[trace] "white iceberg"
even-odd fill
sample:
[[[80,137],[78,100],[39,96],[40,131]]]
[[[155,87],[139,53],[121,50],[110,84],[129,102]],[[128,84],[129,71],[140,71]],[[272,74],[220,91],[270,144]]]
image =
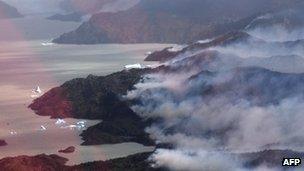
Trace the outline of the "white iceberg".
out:
[[[10,131],[10,134],[13,135],[17,135],[17,132],[15,131]]]
[[[65,124],[66,122],[66,121],[62,119],[58,119],[55,123],[57,125]]]
[[[31,98],[36,98],[40,97],[40,96],[42,93],[42,91],[38,85],[36,88],[32,89],[32,93],[34,94],[31,94]]]
[[[78,129],[82,129],[86,127],[85,122],[86,121],[80,121],[76,123],[76,125]]]
[[[150,55],[154,52],[149,51],[144,54],[146,55]]]
[[[55,44],[51,42],[50,42],[44,42],[40,44],[43,46],[51,46]]]
[[[39,86],[38,86],[31,91],[34,93],[41,94],[42,92],[42,91]]]
[[[41,132],[42,131],[46,130],[46,127],[42,125],[40,127]]]
[[[85,123],[85,121],[79,121],[75,124],[80,125],[84,125]]]

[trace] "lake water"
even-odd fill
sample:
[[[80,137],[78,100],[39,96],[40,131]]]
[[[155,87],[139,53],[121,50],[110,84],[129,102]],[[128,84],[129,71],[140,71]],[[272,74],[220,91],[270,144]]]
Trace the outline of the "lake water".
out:
[[[11,38],[3,35],[8,34],[12,34],[8,31],[0,34],[0,139],[4,139],[9,145],[0,147],[0,158],[11,156],[44,154],[58,154],[69,159],[68,165],[77,164],[90,161],[103,160],[130,155],[140,152],[151,151],[155,147],[147,147],[134,143],[127,143],[111,145],[85,146],[80,146],[82,141],[79,135],[84,128],[80,129],[68,127],[71,125],[76,125],[81,120],[71,119],[67,119],[65,124],[55,124],[56,120],[49,119],[49,117],[44,117],[38,116],[26,107],[33,101],[31,89],[39,85],[44,93],[51,88],[57,86],[70,79],[78,77],[85,77],[89,74],[104,75],[124,69],[124,65],[137,63],[146,64],[150,64],[143,61],[146,52],[151,51],[158,50],[168,46],[160,44],[143,44],[121,45],[116,44],[96,45],[53,45],[45,46],[41,45],[59,34],[60,28],[52,30],[51,34],[47,34],[39,33],[47,30],[47,25],[53,25],[54,21],[48,21],[41,18],[27,18],[9,21],[0,21],[0,31],[4,27],[1,22],[5,24],[10,23],[10,28],[14,28],[14,32],[18,32],[19,36]],[[76,152],[69,154],[59,154],[57,150],[64,149],[69,146],[76,146]],[[71,23],[55,22],[59,26],[63,27],[66,30],[74,28],[80,23]],[[32,21],[42,23],[44,28],[40,25],[34,26],[32,30],[27,30]],[[93,125],[100,121],[84,120],[86,127]],[[35,31],[39,36],[33,36]],[[27,32],[26,36],[23,35]]]

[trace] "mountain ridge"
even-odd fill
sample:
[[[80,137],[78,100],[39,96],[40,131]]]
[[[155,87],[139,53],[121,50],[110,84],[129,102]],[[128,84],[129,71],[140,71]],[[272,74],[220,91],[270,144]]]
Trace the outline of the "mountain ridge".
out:
[[[3,1],[0,1],[0,19],[11,18],[19,18],[24,16],[18,12],[17,8],[14,7],[8,4]]]
[[[103,12],[93,15],[89,21],[85,22],[77,29],[68,33],[65,33],[52,41],[55,43],[70,44],[88,44],[111,43],[187,43],[227,33],[233,31],[244,29],[256,16],[261,15],[274,10],[279,10],[283,8],[288,8],[288,6],[294,6],[300,2],[297,0],[287,3],[284,1],[270,1],[260,0],[256,2],[248,1],[236,1],[230,2],[219,0],[215,2],[194,0],[187,1],[183,0],[174,1],[174,3],[161,0],[154,1],[148,0],[142,0],[136,5],[128,10],[115,13],[105,13]],[[240,6],[240,4],[248,4],[236,11],[234,6]]]

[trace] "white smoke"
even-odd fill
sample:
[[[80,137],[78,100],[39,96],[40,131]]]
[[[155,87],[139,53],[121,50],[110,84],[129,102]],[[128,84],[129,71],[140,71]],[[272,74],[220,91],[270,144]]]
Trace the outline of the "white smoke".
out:
[[[297,8],[284,11],[274,14],[269,14],[259,17],[252,22],[247,26],[246,31],[253,36],[269,42],[271,41],[274,42],[278,42],[295,41],[304,39],[304,32],[303,25],[304,25],[303,21],[304,17],[302,9],[303,4]]]
[[[302,58],[304,44],[297,41],[286,43],[288,37],[292,39],[294,32],[287,32],[281,42],[268,41],[264,36],[264,41],[249,40],[210,49],[200,50],[183,53],[165,64],[165,69],[156,72],[145,76],[140,83],[135,86],[135,90],[128,92],[126,99],[137,99],[141,102],[131,108],[142,117],[158,119],[153,125],[145,130],[159,143],[169,143],[174,145],[174,149],[158,149],[151,159],[155,163],[154,167],[167,167],[173,170],[249,170],[243,167],[243,161],[232,156],[232,153],[258,152],[267,149],[275,149],[304,151],[304,130],[302,126],[303,120],[304,102],[301,90],[290,82],[291,85],[286,84],[287,79],[277,80],[281,77],[276,78],[278,74],[267,70],[261,72],[262,76],[258,74],[254,75],[250,78],[240,78],[244,75],[238,75],[239,72],[246,72],[246,66],[254,66],[263,67],[270,70],[290,71],[294,66],[287,62],[274,63],[272,59],[269,64],[263,65],[264,61],[276,56],[286,56],[287,61],[295,54]],[[279,92],[272,94],[268,92],[259,95],[257,92],[263,87],[274,86],[273,89],[284,91],[290,90],[288,95],[283,95]],[[304,74],[285,74],[286,78],[295,77],[302,81]],[[278,170],[280,169],[262,165],[253,170]],[[268,75],[272,82],[271,84],[258,84],[265,82],[263,74]],[[245,67],[245,69],[235,72],[238,67]],[[286,60],[281,57],[276,57],[275,60]],[[252,93],[243,93],[251,88]],[[269,99],[279,99],[269,103]],[[279,88],[284,85],[289,85],[289,89],[285,87]],[[254,81],[243,84],[250,79]],[[250,58],[250,62],[246,61]]]
[[[257,152],[266,149],[291,149],[303,151],[304,140],[303,129],[301,125],[304,121],[304,116],[301,114],[304,109],[304,101],[295,97],[286,99],[275,105],[261,106],[257,106],[253,105],[248,101],[241,99],[236,103],[232,101],[228,94],[224,94],[208,99],[195,95],[188,96],[187,93],[198,88],[190,81],[187,85],[185,74],[180,77],[164,74],[160,74],[158,80],[154,74],[152,80],[150,75],[145,81],[137,85],[137,89],[129,93],[129,98],[136,97],[140,99],[142,104],[133,106],[133,110],[145,118],[162,118],[163,122],[154,124],[149,128],[147,128],[147,132],[160,143],[170,143],[175,145],[178,149],[171,151],[162,151],[155,154],[153,159],[157,166],[167,166],[176,170],[183,169],[178,162],[174,160],[174,154],[178,158],[185,159],[193,168],[192,170],[197,170],[209,168],[209,165],[200,165],[201,167],[196,168],[196,162],[199,163],[206,158],[201,155],[193,156],[189,156],[179,151],[195,151],[199,150],[217,153],[222,150],[235,153],[246,152]],[[213,80],[207,81],[219,83],[226,80],[231,77],[224,73]],[[170,159],[164,160],[170,155]],[[173,130],[172,132],[166,130]]]
[[[129,98],[139,96],[143,105],[133,106],[133,109],[143,117],[156,118],[160,117],[165,120],[163,129],[182,124],[182,128],[186,130],[185,133],[180,131],[175,135],[166,136],[158,132],[162,129],[152,128],[147,130],[155,137],[161,137],[162,141],[173,143],[178,141],[177,145],[190,146],[195,149],[203,145],[212,149],[228,149],[231,151],[243,151],[249,152],[262,150],[271,146],[276,147],[291,147],[291,143],[294,148],[300,148],[304,143],[294,144],[294,139],[298,139],[298,141],[304,142],[304,137],[301,136],[303,130],[298,128],[304,120],[301,114],[304,108],[304,102],[295,98],[290,98],[282,101],[279,105],[261,106],[252,106],[248,101],[240,99],[238,103],[232,102],[230,97],[224,94],[204,101],[204,97],[196,96],[187,97],[185,94],[190,90],[184,90],[187,88],[193,88],[186,84],[182,85],[186,81],[182,79],[180,80],[175,79],[175,84],[173,76],[168,76],[169,84],[164,80],[164,84],[155,84],[153,79],[150,79],[151,82],[140,83],[135,91],[130,92]],[[214,136],[210,145],[210,138],[200,137],[203,133],[209,131],[214,132],[221,131],[225,134],[219,137]],[[192,141],[198,137],[201,142]],[[191,142],[195,142],[199,146],[194,146]]]
[[[304,39],[304,29],[302,28],[300,28],[289,30],[283,26],[281,25],[272,25],[274,26],[263,28],[256,28],[248,31],[249,34],[257,38],[262,39],[266,41],[279,42],[293,41],[302,40]]]
[[[288,56],[292,55],[303,56],[304,52],[304,41],[302,40],[290,42],[270,42],[251,40],[251,39],[246,42],[247,43],[241,42],[232,44],[228,46],[225,46],[212,48],[213,50],[217,50],[223,53],[228,54],[233,54],[238,56],[242,58],[257,57],[263,58],[282,55],[280,56]]]
[[[227,157],[224,153],[218,153],[203,151],[198,150],[194,152],[185,151],[181,150],[168,150],[160,149],[156,151],[156,153],[152,156],[152,160],[156,161],[155,163],[155,167],[159,166],[163,167],[164,166],[169,168],[173,170],[177,170],[181,171],[186,170],[201,171],[203,167],[205,171],[237,171],[241,169],[236,169],[236,168],[240,168],[235,161],[230,158],[228,154],[227,153]]]

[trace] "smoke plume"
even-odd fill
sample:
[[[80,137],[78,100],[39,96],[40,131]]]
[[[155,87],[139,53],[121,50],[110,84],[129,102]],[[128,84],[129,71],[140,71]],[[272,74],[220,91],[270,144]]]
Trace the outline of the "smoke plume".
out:
[[[133,105],[132,109],[143,118],[157,120],[146,131],[159,143],[169,143],[174,145],[174,149],[158,149],[151,158],[155,167],[167,167],[173,170],[249,170],[244,165],[245,161],[232,155],[239,153],[258,152],[264,150],[275,149],[303,151],[304,139],[303,117],[304,103],[303,96],[304,70],[302,65],[295,71],[295,65],[303,60],[302,56],[304,44],[301,36],[303,27],[298,26],[293,28],[285,25],[287,21],[275,23],[275,26],[266,28],[256,22],[261,19],[273,21],[273,16],[266,16],[256,19],[246,30],[250,38],[225,45],[204,49],[190,50],[179,55],[167,62],[156,72],[147,75],[135,86],[135,90],[128,92],[126,98],[135,99],[140,102]],[[254,168],[254,170],[279,170],[265,165]],[[271,35],[283,35],[270,40]]]

